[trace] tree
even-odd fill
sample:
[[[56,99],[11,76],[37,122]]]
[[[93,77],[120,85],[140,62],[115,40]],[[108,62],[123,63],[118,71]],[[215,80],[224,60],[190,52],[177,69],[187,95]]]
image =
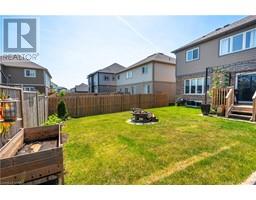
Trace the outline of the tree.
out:
[[[61,100],[58,104],[57,111],[58,117],[62,119],[63,120],[67,119],[68,115],[68,113],[66,105],[64,101],[65,100]]]

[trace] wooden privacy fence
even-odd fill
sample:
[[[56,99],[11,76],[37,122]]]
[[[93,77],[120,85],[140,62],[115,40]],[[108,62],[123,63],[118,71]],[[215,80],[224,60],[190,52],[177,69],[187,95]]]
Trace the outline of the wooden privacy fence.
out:
[[[58,97],[49,97],[48,102],[49,114],[53,114],[57,112],[57,107],[58,103],[62,98],[65,102],[68,110],[69,115],[72,117],[80,117],[94,115],[98,114],[111,113],[125,111],[129,110],[133,107],[148,108],[167,106],[169,102],[167,94],[145,94],[131,95],[122,94],[118,95],[101,95],[95,96],[81,95]]]
[[[226,98],[225,98],[228,93],[229,89],[230,88],[212,88],[212,96],[211,100],[212,104],[212,108],[217,108],[218,106],[225,105],[226,103]]]
[[[41,125],[47,120],[48,116],[48,97],[44,96],[45,95],[40,95],[36,92],[24,92],[23,100],[24,116],[24,126],[25,128],[32,127],[40,126]]]

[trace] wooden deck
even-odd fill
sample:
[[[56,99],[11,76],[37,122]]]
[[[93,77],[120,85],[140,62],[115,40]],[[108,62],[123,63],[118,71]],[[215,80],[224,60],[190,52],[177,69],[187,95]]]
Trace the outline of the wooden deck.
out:
[[[253,108],[253,106],[251,105],[233,105],[231,108],[230,112],[228,113],[228,117],[231,118],[235,118],[247,120],[252,120]]]

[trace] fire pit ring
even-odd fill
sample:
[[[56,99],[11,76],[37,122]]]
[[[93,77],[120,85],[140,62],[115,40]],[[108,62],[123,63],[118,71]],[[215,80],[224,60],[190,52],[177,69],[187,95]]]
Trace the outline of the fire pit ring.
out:
[[[126,123],[138,125],[153,124],[157,123],[159,121],[153,113],[146,111],[142,110],[144,109],[138,108],[132,108],[131,115],[132,113],[132,118],[126,121],[128,122]]]

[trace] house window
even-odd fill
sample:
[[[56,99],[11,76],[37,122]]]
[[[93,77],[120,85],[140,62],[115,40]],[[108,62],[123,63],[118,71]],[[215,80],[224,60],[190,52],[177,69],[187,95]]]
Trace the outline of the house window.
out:
[[[127,88],[125,88],[125,92],[126,94],[129,93],[129,89]]]
[[[195,94],[196,92],[196,79],[192,79],[191,82],[191,94]]]
[[[220,40],[220,50],[219,54],[220,56],[225,55],[231,53],[237,52],[256,47],[256,29],[252,29],[252,30],[247,31],[231,36]]]
[[[114,81],[115,80],[115,76],[112,76],[112,80]]]
[[[144,66],[143,68],[142,66],[142,74],[147,74],[148,72],[148,66]]]
[[[136,89],[135,86],[132,86],[131,89],[131,93],[134,94],[136,93]]]
[[[197,89],[196,93],[198,94],[202,94],[203,92],[203,78],[199,78],[198,80],[197,78]]]
[[[190,80],[185,80],[185,94],[189,94],[190,92]]]
[[[105,75],[104,78],[105,81],[108,81],[109,79],[109,77]]]
[[[24,77],[26,77],[35,78],[36,76],[36,70],[26,69],[24,69]]]
[[[36,91],[35,87],[23,87],[23,90],[26,91]]]
[[[196,78],[194,79],[190,79],[184,80],[184,94],[190,94],[195,95],[193,94],[200,95],[204,93],[203,88],[204,90],[204,78]]]
[[[128,71],[126,74],[126,78],[129,79],[131,79],[133,75],[132,71]]]
[[[220,54],[223,55],[230,53],[230,38],[226,38],[226,39],[221,40],[220,45]]]
[[[118,81],[120,79],[120,75],[118,75],[117,77]]]
[[[234,52],[241,50],[242,50],[243,46],[243,34],[240,34],[233,37],[233,43],[232,41],[233,45],[232,50]]]
[[[256,47],[256,29],[246,32],[246,47],[247,49],[250,48]]]
[[[144,93],[146,94],[150,94],[150,85],[144,85]]]
[[[198,60],[199,58],[199,47],[192,49],[187,51],[186,54],[186,61],[188,62],[189,61]]]

